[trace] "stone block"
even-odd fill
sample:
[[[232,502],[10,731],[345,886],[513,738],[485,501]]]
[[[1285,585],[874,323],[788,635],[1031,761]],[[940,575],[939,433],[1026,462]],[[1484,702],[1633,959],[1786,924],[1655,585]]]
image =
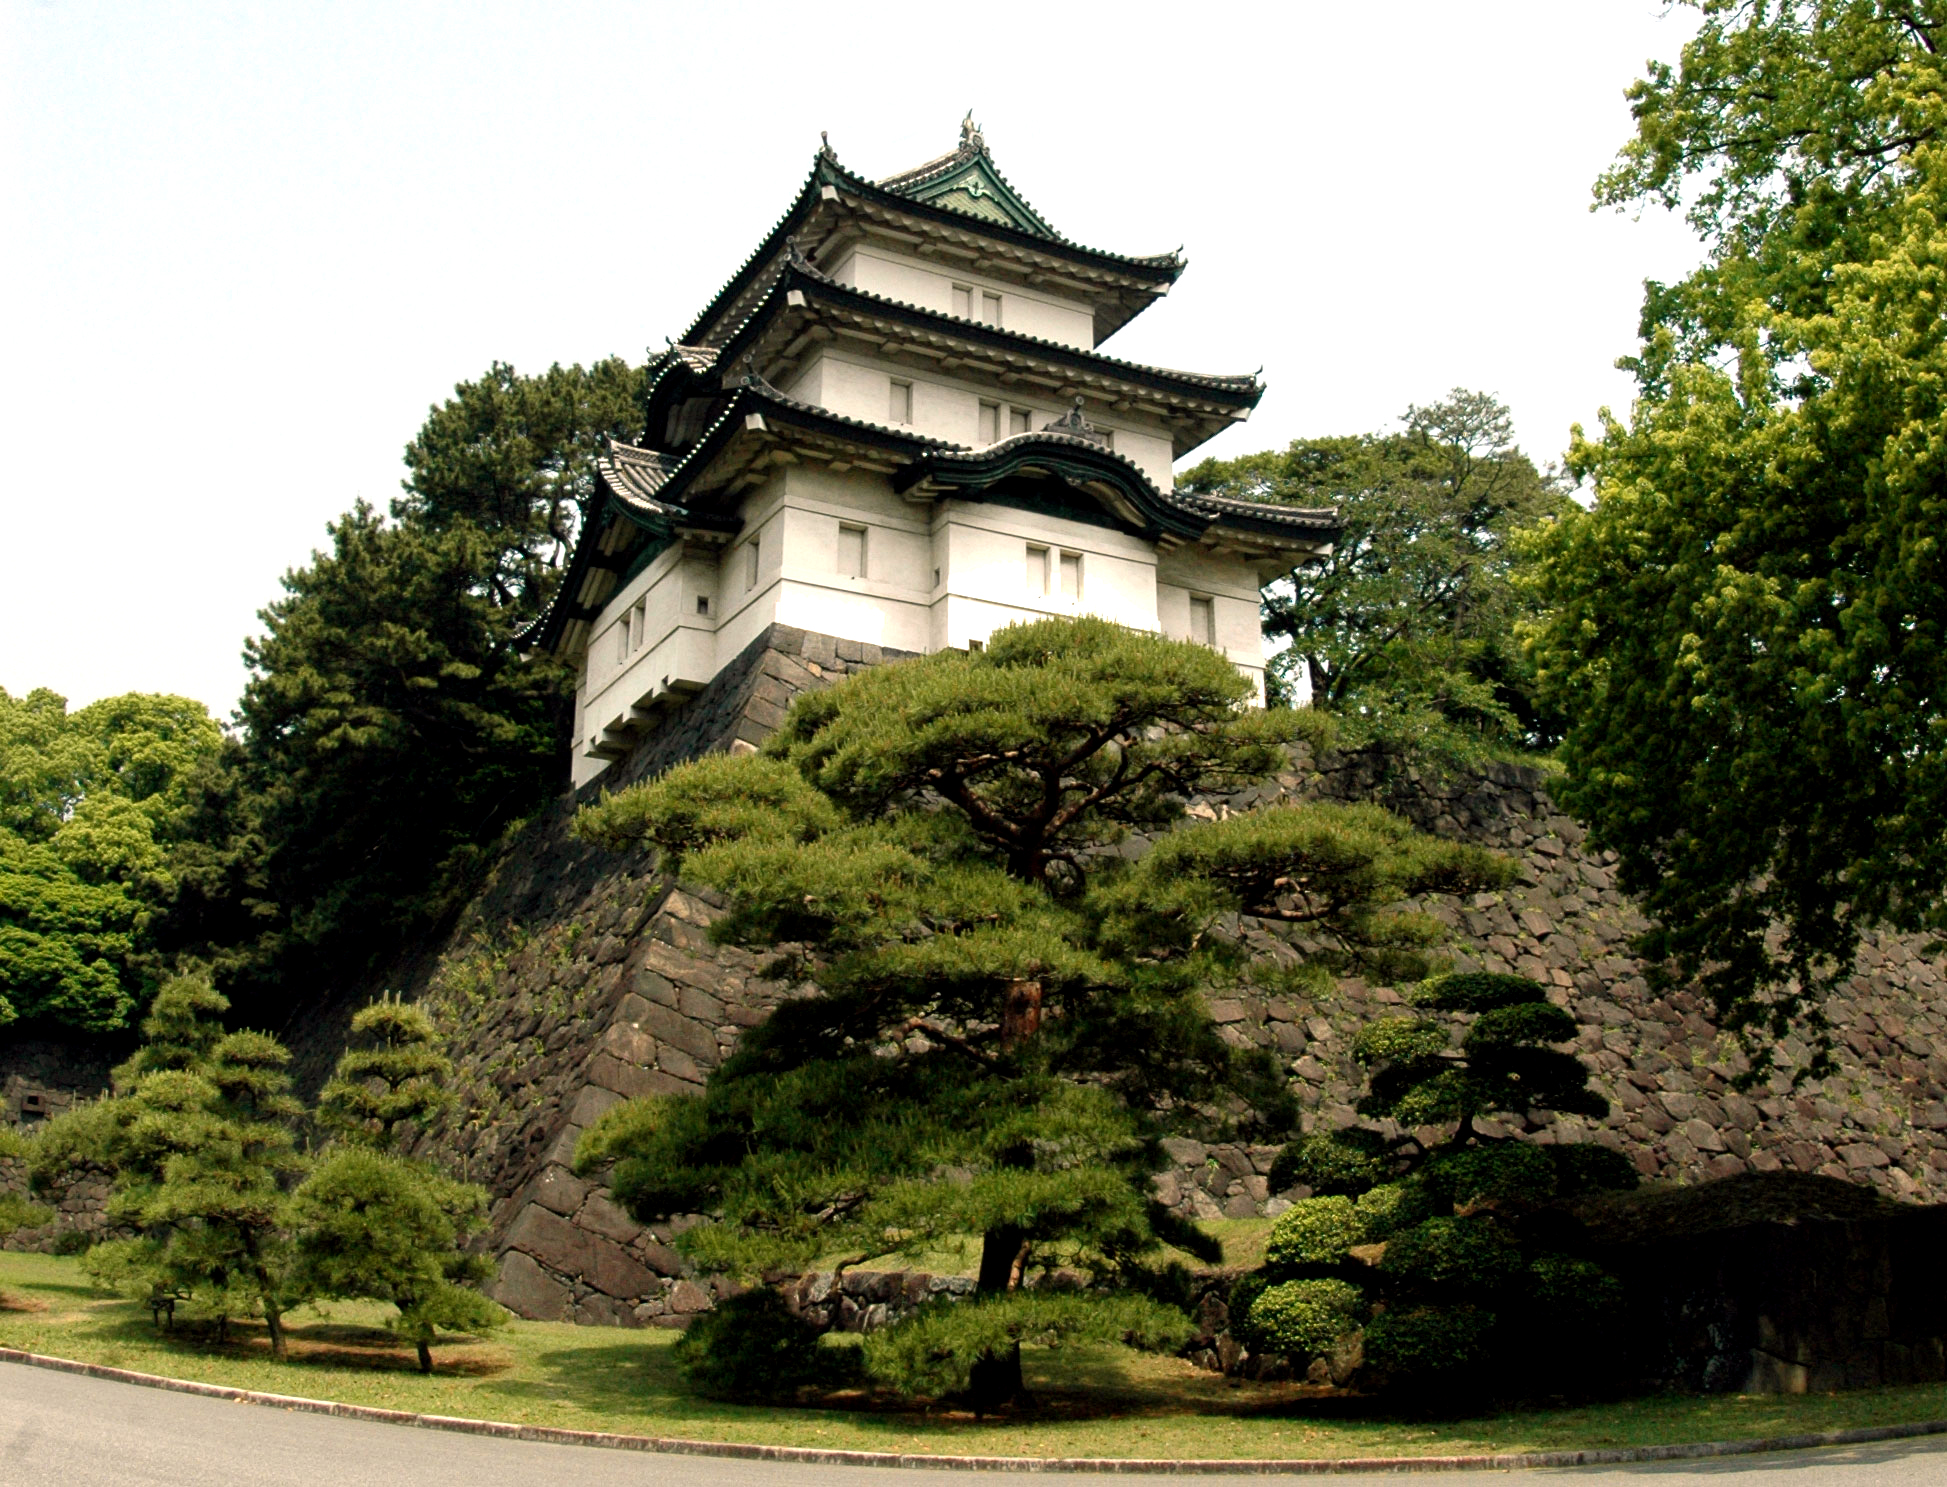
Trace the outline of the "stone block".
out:
[[[592,1085],[580,1089],[570,1113],[571,1124],[584,1128],[592,1124],[604,1113],[622,1100],[622,1096],[610,1090]]]
[[[635,1221],[611,1199],[601,1192],[588,1195],[585,1203],[574,1216],[578,1226],[624,1245],[632,1243],[643,1233],[643,1226]]]
[[[626,1099],[638,1098],[656,1092],[651,1070],[645,1069],[632,1062],[626,1062],[607,1052],[598,1054],[590,1061],[586,1074],[589,1085],[615,1094]]]
[[[684,1279],[676,1282],[667,1295],[667,1304],[671,1314],[692,1315],[711,1309],[712,1299],[706,1290],[693,1281]]]
[[[654,1038],[640,1027],[638,1020],[624,1021],[618,1018],[603,1034],[602,1047],[625,1063],[640,1066],[654,1065],[656,1045]]]
[[[652,1006],[642,1020],[642,1027],[663,1045],[679,1049],[695,1058],[713,1061],[717,1055],[717,1043],[714,1030],[707,1027],[671,1008]]]
[[[610,1240],[591,1234],[587,1238],[591,1269],[583,1278],[599,1291],[609,1296],[634,1300],[658,1293],[663,1279],[627,1250]]]
[[[692,1085],[700,1085],[706,1077],[704,1070],[687,1052],[675,1047],[663,1047],[658,1056],[658,1067],[671,1077]],[[713,1048],[711,1062],[715,1062],[715,1052]]]
[[[551,1270],[570,1277],[584,1277],[593,1264],[592,1237],[565,1218],[530,1203],[520,1213],[508,1231],[506,1242],[509,1248],[527,1253]]]
[[[1201,1167],[1208,1158],[1207,1148],[1201,1143],[1186,1138],[1166,1137],[1160,1143],[1163,1151],[1176,1165],[1192,1168]]]
[[[528,1193],[532,1201],[561,1216],[572,1216],[581,1205],[589,1190],[589,1185],[574,1176],[565,1166],[550,1163],[532,1185]]]
[[[572,1294],[569,1289],[547,1273],[526,1253],[515,1251],[503,1256],[498,1275],[485,1289],[490,1298],[522,1317],[531,1320],[558,1321],[566,1316],[572,1303]]]

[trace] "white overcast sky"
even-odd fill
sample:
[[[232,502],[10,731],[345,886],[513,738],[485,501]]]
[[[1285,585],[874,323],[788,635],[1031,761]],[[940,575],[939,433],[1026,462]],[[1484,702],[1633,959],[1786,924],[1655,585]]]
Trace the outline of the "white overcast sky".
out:
[[[434,402],[499,358],[527,371],[619,353],[635,361],[683,327],[785,210],[825,130],[848,167],[881,176],[950,149],[971,106],[1004,173],[1061,232],[1087,245],[1136,254],[1186,245],[1190,268],[1173,292],[1107,345],[1117,355],[1210,372],[1263,370],[1270,389],[1253,420],[1205,447],[1221,455],[1380,427],[1458,384],[1499,394],[1537,459],[1558,457],[1572,424],[1630,396],[1613,360],[1632,349],[1642,278],[1681,274],[1697,251],[1678,220],[1589,212],[1590,182],[1630,132],[1623,90],[1649,56],[1674,57],[1692,22],[1655,0],[1402,0],[1387,4],[828,4],[424,3],[0,0],[0,247],[5,473],[0,482],[0,688],[54,687],[76,705],[125,690],[182,692],[227,715],[244,680],[240,645],[284,573],[324,541],[324,523],[362,497],[382,506],[398,489],[401,450]]]

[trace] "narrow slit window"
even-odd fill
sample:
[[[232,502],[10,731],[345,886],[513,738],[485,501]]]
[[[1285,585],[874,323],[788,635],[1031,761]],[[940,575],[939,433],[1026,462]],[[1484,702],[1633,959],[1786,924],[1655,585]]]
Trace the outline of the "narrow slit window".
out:
[[[1050,553],[1048,547],[1029,544],[1026,549],[1025,581],[1029,594],[1044,595],[1049,591]]]
[[[837,571],[841,576],[862,579],[866,576],[866,529],[862,526],[841,523],[838,529],[837,554]]]
[[[760,543],[758,539],[754,539],[745,546],[745,585],[746,591],[754,590],[757,584],[759,573]]]
[[[696,611],[698,615],[708,616],[710,610],[710,601],[707,595],[698,595],[696,602]]]
[[[638,651],[643,643],[646,624],[646,598],[636,604],[631,613],[630,652]]]
[[[1028,408],[1013,407],[1009,409],[1008,428],[1010,436],[1031,432],[1032,412]]]
[[[1189,600],[1190,639],[1206,646],[1215,646],[1214,603],[1210,597],[1191,596]]]
[[[979,405],[979,416],[978,437],[981,444],[990,444],[1000,441],[1000,406],[996,403],[982,401]]]
[[[1080,600],[1082,591],[1082,557],[1080,553],[1064,551],[1060,556],[1060,570],[1061,594],[1065,599]]]
[[[615,628],[616,640],[615,658],[617,665],[626,662],[630,651],[629,641],[630,623],[628,615],[624,615],[617,623]]]
[[[955,284],[952,288],[952,313],[960,318],[969,320],[973,319],[973,290],[970,286]]]
[[[981,296],[981,318],[984,323],[997,327],[1002,325],[1002,296],[996,293],[983,292]]]
[[[892,379],[890,385],[889,414],[892,423],[899,425],[910,425],[912,421],[913,405],[913,387],[911,381]]]

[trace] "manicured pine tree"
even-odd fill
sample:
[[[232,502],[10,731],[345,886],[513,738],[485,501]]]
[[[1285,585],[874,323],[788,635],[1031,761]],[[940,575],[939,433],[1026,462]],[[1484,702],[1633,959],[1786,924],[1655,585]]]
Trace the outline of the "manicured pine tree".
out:
[[[1564,1388],[1589,1378],[1617,1349],[1589,1350],[1588,1330],[1612,1319],[1620,1295],[1615,1281],[1583,1258],[1537,1250],[1521,1219],[1540,1205],[1597,1189],[1634,1187],[1635,1171],[1621,1154],[1597,1145],[1541,1145],[1482,1131],[1477,1123],[1490,1116],[1558,1112],[1601,1118],[1609,1109],[1580,1060],[1558,1047],[1577,1033],[1576,1020],[1528,977],[1458,972],[1426,981],[1409,992],[1414,1014],[1377,1019],[1361,1030],[1353,1051],[1369,1071],[1358,1114],[1390,1125],[1316,1134],[1286,1148],[1272,1169],[1273,1186],[1308,1185],[1314,1193],[1281,1215],[1267,1242],[1267,1264],[1241,1282],[1232,1299],[1232,1326],[1257,1350],[1289,1354],[1299,1363],[1360,1332],[1364,1359],[1377,1377],[1399,1388],[1453,1390],[1501,1351],[1545,1365]]]
[[[452,1069],[429,1017],[420,1009],[387,998],[362,1009],[353,1019],[351,1034],[367,1046],[347,1048],[321,1095],[317,1122],[333,1134],[333,1141],[291,1200],[296,1256],[290,1288],[303,1297],[380,1299],[398,1308],[392,1331],[415,1346],[420,1371],[432,1372],[431,1346],[439,1332],[480,1332],[502,1325],[507,1314],[475,1288],[493,1272],[488,1257],[464,1249],[466,1239],[484,1228],[488,1194],[478,1186],[454,1180],[400,1152],[451,1099],[447,1085]]]
[[[285,1358],[285,1271],[289,1261],[287,1218],[290,1188],[304,1167],[293,1129],[303,1109],[290,1090],[287,1050],[270,1035],[247,1031],[225,1033],[218,1019],[228,1004],[204,979],[191,975],[164,985],[143,1027],[150,1040],[116,1072],[116,1094],[56,1122],[35,1145],[37,1181],[84,1164],[112,1172],[108,1223],[135,1231],[132,1237],[95,1246],[87,1263],[97,1278],[135,1295],[186,1299],[226,1330],[229,1317],[251,1310],[264,1317],[274,1357]]]
[[[831,1255],[849,1264],[978,1237],[978,1301],[935,1309],[868,1339],[868,1363],[882,1379],[921,1394],[967,1391],[981,1408],[1018,1395],[1023,1336],[1169,1343],[1184,1334],[1182,1315],[1141,1296],[1142,1264],[1165,1241],[1201,1244],[1147,1195],[1165,1129],[1273,1133],[1288,1128],[1294,1110],[1270,1056],[1231,1048],[1216,1034],[1203,989],[1232,970],[1211,927],[1224,913],[1262,913],[1309,923],[1343,955],[1398,956],[1428,932],[1399,902],[1423,891],[1467,891],[1499,879],[1498,863],[1479,850],[1422,839],[1376,812],[1285,806],[1236,822],[1186,826],[1133,869],[1112,848],[1132,831],[1174,824],[1189,796],[1237,790],[1283,766],[1289,741],[1322,732],[1323,719],[1247,707],[1250,686],[1215,652],[1087,620],[1040,622],[999,631],[983,650],[884,666],[800,699],[762,755],[702,759],[583,811],[579,832],[613,848],[655,847],[668,874],[716,887],[731,903],[718,935],[751,946],[783,946],[818,987],[751,1032],[697,1097],[660,1097],[622,1105],[583,1138],[582,1170],[613,1162],[612,1190],[639,1219],[706,1210],[722,1215],[680,1241],[700,1265],[750,1274],[800,1271]],[[1077,1265],[1120,1293],[1079,1299],[1023,1289],[1030,1266]]]

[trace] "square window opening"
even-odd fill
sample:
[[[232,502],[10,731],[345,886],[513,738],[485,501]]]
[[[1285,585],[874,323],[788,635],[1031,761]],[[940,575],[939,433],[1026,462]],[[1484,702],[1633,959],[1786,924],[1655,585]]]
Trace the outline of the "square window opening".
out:
[[[842,576],[863,580],[867,576],[866,527],[841,523],[838,528],[837,541],[837,571]]]
[[[698,615],[708,615],[710,611],[710,601],[707,595],[698,595],[696,602],[696,611]]]
[[[1010,436],[1031,432],[1032,411],[1025,408],[1013,407],[1009,409],[1008,429]]]
[[[1190,639],[1201,644],[1214,647],[1216,640],[1214,618],[1214,601],[1210,597],[1192,595],[1189,600]]]
[[[998,327],[1002,325],[1002,296],[996,293],[983,292],[981,296],[981,318],[984,323]]]
[[[909,380],[892,379],[890,383],[889,416],[893,423],[899,425],[911,425],[913,412],[913,385]]]
[[[1060,556],[1061,593],[1064,598],[1073,601],[1079,601],[1082,594],[1082,554],[1073,552],[1063,551]]]
[[[952,287],[952,313],[959,318],[970,320],[974,318],[973,287],[954,283]]]
[[[1026,546],[1025,567],[1025,583],[1029,594],[1044,595],[1049,592],[1050,566],[1050,552],[1047,547],[1030,544]]]
[[[1001,409],[998,403],[982,401],[979,405],[978,438],[980,443],[986,445],[998,442],[1001,436]]]

